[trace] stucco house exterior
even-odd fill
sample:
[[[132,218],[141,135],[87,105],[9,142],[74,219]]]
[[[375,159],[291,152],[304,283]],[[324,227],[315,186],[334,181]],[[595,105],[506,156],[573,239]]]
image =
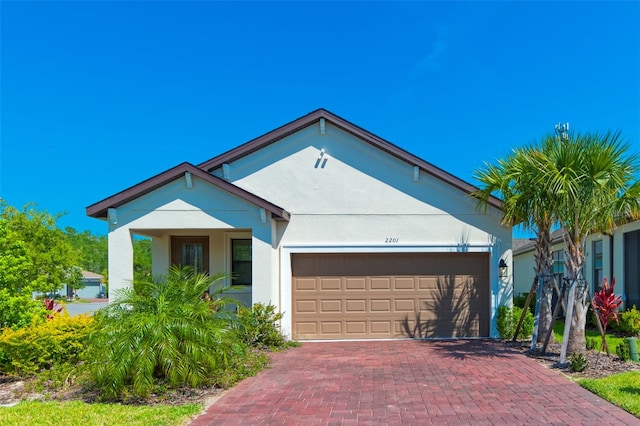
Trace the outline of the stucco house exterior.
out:
[[[476,187],[328,111],[319,109],[198,165],[183,163],[87,207],[88,215],[108,222],[110,298],[120,289],[131,284],[133,276],[133,235],[152,237],[153,274],[165,274],[170,264],[193,265],[198,271],[229,273],[229,293],[246,305],[258,302],[275,304],[283,313],[282,330],[288,337],[298,340],[422,337],[496,337],[495,317],[498,305],[511,303],[512,291],[511,270],[499,274],[498,267],[502,259],[511,265],[511,228],[500,225],[501,201],[493,197],[486,212],[476,208],[476,200],[468,195]]]
[[[65,284],[65,288],[63,290],[68,298],[76,297],[81,299],[104,298],[105,296],[105,287],[103,283],[104,277],[103,275],[84,270],[82,272],[82,280],[83,288],[75,290],[75,295],[74,290]]]
[[[600,286],[604,276],[610,281],[613,276],[616,280],[615,294],[622,294],[623,302],[622,308],[634,306],[640,307],[640,221],[636,220],[618,226],[610,235],[598,234],[589,235],[586,242],[586,263],[584,269],[584,277],[592,295]],[[514,291],[515,295],[529,292],[535,276],[534,241],[514,239],[513,253]],[[560,283],[564,273],[564,255],[565,245],[563,241],[561,230],[552,232],[554,266],[552,271],[556,277],[556,282]]]

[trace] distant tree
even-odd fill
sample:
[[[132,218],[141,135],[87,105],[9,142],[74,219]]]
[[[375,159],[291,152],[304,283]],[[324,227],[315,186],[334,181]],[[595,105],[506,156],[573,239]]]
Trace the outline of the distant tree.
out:
[[[54,292],[62,288],[64,283],[75,287],[79,284],[81,276],[78,266],[80,259],[80,254],[69,242],[64,233],[56,226],[56,222],[63,214],[53,215],[45,211],[38,211],[35,203],[26,204],[21,210],[7,204],[4,200],[0,200],[0,287],[8,290],[15,294],[22,293],[41,292],[45,293]]]
[[[136,238],[133,243],[134,261],[134,278],[138,280],[149,280],[152,276],[152,268],[151,239],[145,238]]]
[[[79,232],[71,227],[66,227],[65,232],[71,245],[80,252],[80,261],[79,265],[82,269],[104,275],[106,275],[108,268],[108,241],[106,236],[102,235],[94,235],[88,231]]]
[[[47,312],[41,300],[32,300],[32,292],[50,293],[58,290],[66,283],[72,286],[79,286],[81,276],[77,263],[79,257],[77,251],[70,245],[63,232],[56,227],[56,221],[61,215],[53,215],[36,209],[35,204],[28,204],[21,211],[7,204],[4,200],[0,200],[0,327],[20,328],[31,323],[34,318],[46,318]]]

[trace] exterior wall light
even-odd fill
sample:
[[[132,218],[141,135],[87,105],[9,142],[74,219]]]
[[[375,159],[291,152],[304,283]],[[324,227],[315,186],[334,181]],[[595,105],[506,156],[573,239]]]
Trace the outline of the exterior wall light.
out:
[[[505,261],[505,260],[501,258],[499,262],[498,268],[499,272],[499,277],[502,278],[506,278],[508,275],[508,266]]]

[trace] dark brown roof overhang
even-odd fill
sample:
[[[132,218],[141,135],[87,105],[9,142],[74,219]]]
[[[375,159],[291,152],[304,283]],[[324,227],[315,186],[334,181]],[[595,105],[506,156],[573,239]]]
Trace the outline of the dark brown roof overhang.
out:
[[[209,183],[258,206],[270,212],[274,215],[275,220],[288,221],[290,216],[287,211],[237,186],[222,179],[212,175],[201,169],[189,163],[185,162],[103,200],[91,205],[86,208],[86,215],[96,218],[107,218],[107,213],[109,208],[116,208],[171,182],[184,177],[187,172],[204,180]]]
[[[200,164],[198,167],[209,172],[220,167],[225,163],[229,163],[256,151],[313,124],[323,118],[337,127],[374,146],[412,165],[419,167],[427,173],[456,188],[470,194],[478,189],[478,188],[465,181],[381,138],[342,118],[324,109],[319,109],[308,114],[220,155]],[[499,198],[491,196],[488,204],[501,210],[502,202]]]

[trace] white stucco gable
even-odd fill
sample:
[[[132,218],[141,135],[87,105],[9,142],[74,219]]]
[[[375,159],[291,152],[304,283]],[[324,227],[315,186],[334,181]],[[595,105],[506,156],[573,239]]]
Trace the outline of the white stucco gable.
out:
[[[450,243],[454,238],[459,244],[487,243],[487,230],[493,227],[501,215],[498,209],[490,208],[487,214],[476,209],[476,201],[465,192],[427,173],[418,166],[396,157],[329,123],[325,123],[323,134],[318,124],[309,126],[259,150],[213,170],[216,176],[226,176],[234,184],[286,208],[292,215],[288,233],[297,235],[290,238],[302,241],[307,238],[330,240],[338,238],[331,233],[338,233],[352,241],[361,241],[372,238],[377,242],[386,238],[390,229],[394,230],[394,237],[406,243],[423,241],[426,236],[433,242]],[[322,217],[328,224],[312,236],[303,236],[297,228],[303,227],[307,233],[314,231],[308,225]],[[345,225],[355,220],[359,223],[338,228],[336,222],[339,217]],[[358,229],[358,235],[345,236],[353,229]],[[373,226],[380,222],[384,218],[384,226]],[[362,229],[366,229],[368,235],[362,235]]]

